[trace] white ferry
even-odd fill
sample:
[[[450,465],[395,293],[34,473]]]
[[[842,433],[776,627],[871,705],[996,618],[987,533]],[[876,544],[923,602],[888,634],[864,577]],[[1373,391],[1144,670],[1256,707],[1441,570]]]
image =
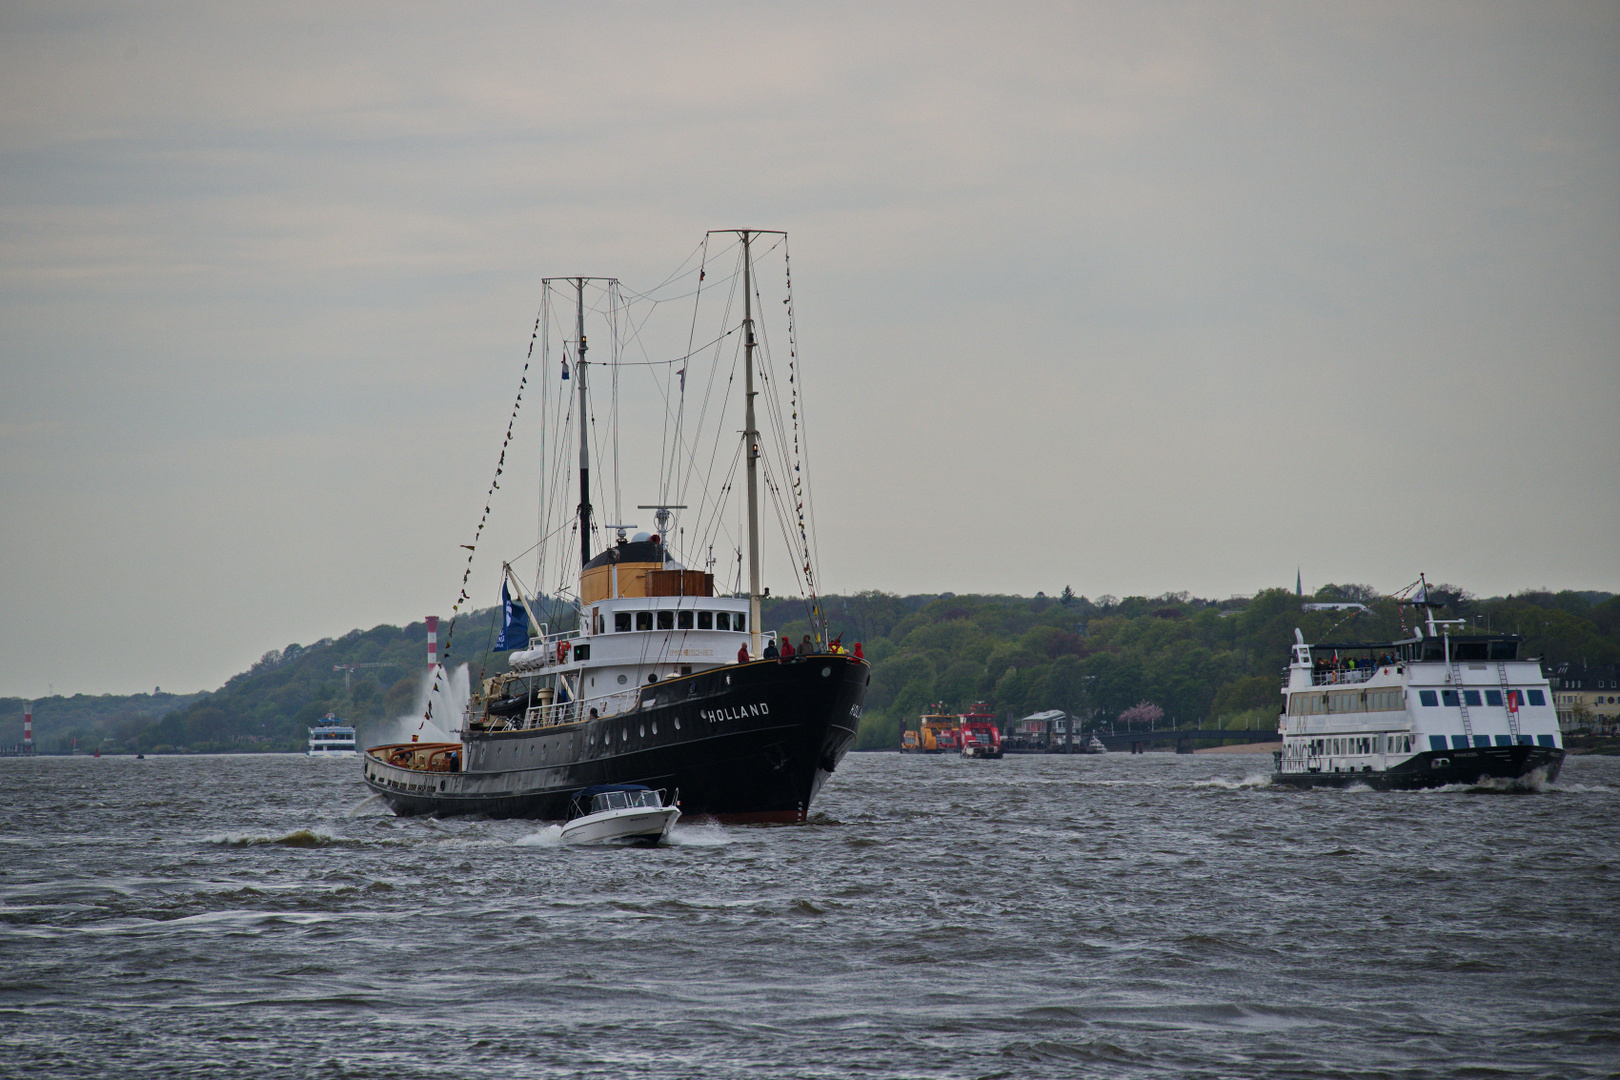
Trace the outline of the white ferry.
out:
[[[1297,628],[1279,724],[1284,749],[1275,753],[1274,783],[1304,787],[1361,784],[1380,790],[1473,784],[1488,778],[1517,779],[1538,771],[1549,781],[1557,778],[1564,752],[1549,684],[1538,659],[1519,657],[1523,642],[1518,635],[1452,633],[1462,620],[1437,620],[1422,591],[1412,606],[1427,609],[1427,633],[1416,627],[1412,638],[1386,643],[1307,644]]]
[[[316,726],[309,728],[308,756],[320,758],[348,758],[358,756],[356,728],[337,719],[334,714],[330,713]]]

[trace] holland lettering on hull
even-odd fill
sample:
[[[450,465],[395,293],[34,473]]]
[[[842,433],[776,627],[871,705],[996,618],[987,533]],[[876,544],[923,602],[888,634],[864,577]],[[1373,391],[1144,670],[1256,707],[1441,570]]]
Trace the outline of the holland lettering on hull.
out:
[[[700,717],[710,723],[717,723],[752,716],[764,716],[769,715],[769,708],[767,703],[760,703],[751,705],[732,707],[713,710],[700,711]]]

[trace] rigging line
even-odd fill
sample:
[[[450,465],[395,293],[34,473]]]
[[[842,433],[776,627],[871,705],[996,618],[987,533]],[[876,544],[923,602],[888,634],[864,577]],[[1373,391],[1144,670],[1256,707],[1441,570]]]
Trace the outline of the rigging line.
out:
[[[709,463],[704,475],[712,479],[719,449],[725,442],[721,425],[717,424],[717,429],[710,443]],[[686,477],[678,494],[686,502],[685,492],[691,489],[691,477],[699,462],[698,446],[694,446],[694,452],[690,457]],[[734,355],[731,373],[727,379],[719,415],[725,415],[724,403],[730,400],[730,395],[736,384],[736,366],[739,361]],[[698,489],[699,518],[712,501],[709,491],[709,485],[705,484]],[[734,449],[733,454],[742,453],[743,439],[731,440]],[[707,411],[709,399],[712,395],[712,386],[705,398],[704,415]],[[717,365],[711,372],[711,383],[718,369]],[[716,502],[715,513],[723,512]]]
[[[711,365],[703,403],[697,420],[696,431],[704,430],[707,414],[713,399],[715,381],[719,371],[719,357],[723,337],[714,342],[715,358]],[[676,498],[682,501],[688,501],[686,494],[691,488],[694,473],[700,460],[695,452],[690,458],[676,491]],[[740,273],[734,273],[731,278],[732,283],[721,316],[721,327],[727,326],[735,303],[737,282],[740,278]],[[742,350],[742,340],[738,338],[738,348],[733,357],[731,373],[728,377],[725,393],[721,403],[721,413],[723,417],[725,402],[729,400]],[[714,443],[710,456],[710,465],[707,475],[712,476],[721,433],[717,427]],[[737,259],[740,268],[741,254],[739,243]]]
[[[777,523],[787,549],[790,554],[797,550],[789,534],[789,524],[785,505],[782,500],[782,488],[767,462],[765,468],[767,488],[771,495],[771,504],[776,512]],[[796,563],[793,568],[793,576],[801,592],[804,592],[805,580]]]
[[[801,518],[800,528],[802,541],[806,548],[806,556],[813,565],[815,577],[811,590],[813,604],[816,589],[821,580],[813,500],[811,494],[807,436],[803,441],[804,452],[800,452],[801,434],[808,430],[801,417],[796,417],[794,434],[795,468],[800,472],[805,516]],[[797,413],[805,413],[805,401],[802,366],[798,365],[799,344],[797,334],[796,306],[793,302],[791,255],[788,239],[784,236],[783,250],[786,297],[791,397]],[[804,528],[804,520],[809,521],[809,531]]]
[[[706,267],[708,256],[709,233],[705,233],[699,247],[700,256],[698,281],[695,289],[686,350],[687,358],[693,355],[693,344],[698,313],[701,303],[702,283],[706,275]],[[674,462],[672,457],[668,471],[661,462],[660,475],[661,499],[667,502],[669,488],[673,482],[673,468]],[[680,419],[684,419],[684,406],[685,402],[683,377],[677,427],[677,441],[682,443]]]

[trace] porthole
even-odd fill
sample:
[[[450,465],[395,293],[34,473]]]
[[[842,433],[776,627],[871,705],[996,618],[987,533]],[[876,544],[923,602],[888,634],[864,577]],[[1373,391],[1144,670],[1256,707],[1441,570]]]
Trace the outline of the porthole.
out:
[[[679,717],[675,717],[674,720],[674,726],[678,731],[681,727],[681,723]]]
[[[656,735],[658,730],[658,726],[656,720],[651,723],[652,732]]]
[[[826,666],[822,668],[821,674],[823,677],[827,677],[831,675],[831,670],[830,666]]]
[[[621,673],[617,678],[618,684],[625,685],[628,681],[628,676]]]
[[[639,730],[640,737],[645,737],[646,733],[645,725],[642,725]]]

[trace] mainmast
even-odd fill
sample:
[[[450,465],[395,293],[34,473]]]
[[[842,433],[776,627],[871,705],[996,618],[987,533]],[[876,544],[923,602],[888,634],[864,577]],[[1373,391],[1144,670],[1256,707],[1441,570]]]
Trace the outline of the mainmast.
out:
[[[759,439],[755,416],[754,361],[755,336],[751,310],[752,288],[751,275],[750,230],[741,230],[743,258],[745,374],[745,412],[746,478],[750,580],[750,657],[758,658],[761,653],[761,598],[758,511],[757,464],[759,453]]]

